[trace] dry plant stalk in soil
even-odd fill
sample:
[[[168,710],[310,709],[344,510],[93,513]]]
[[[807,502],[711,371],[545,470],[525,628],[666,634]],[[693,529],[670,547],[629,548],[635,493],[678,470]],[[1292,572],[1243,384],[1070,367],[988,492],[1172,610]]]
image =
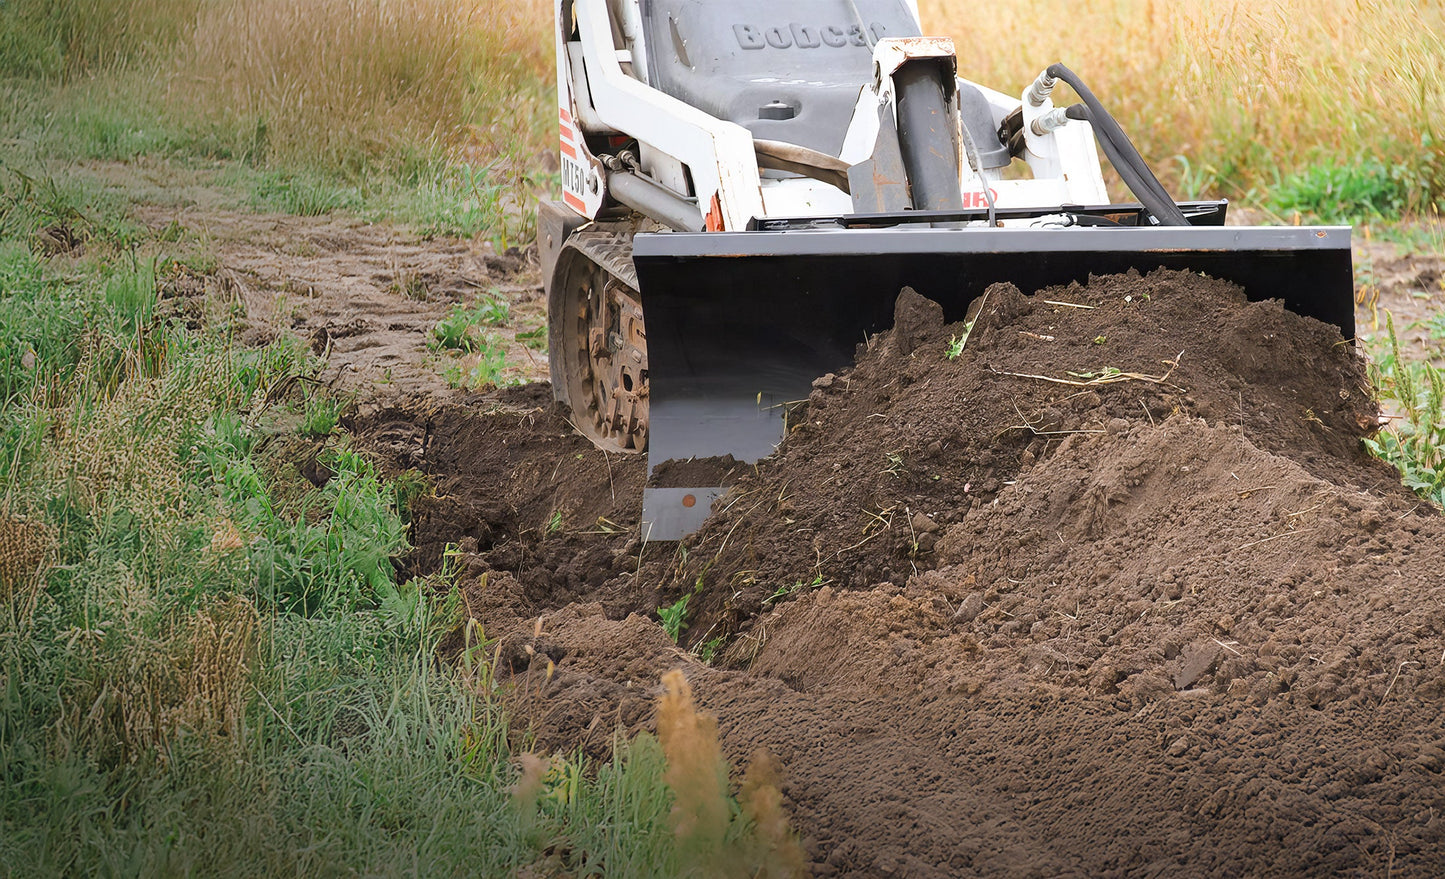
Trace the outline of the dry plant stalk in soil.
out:
[[[715,716],[697,710],[690,686],[681,670],[673,669],[662,676],[664,693],[658,703],[657,732],[668,764],[664,779],[674,793],[675,801],[672,816],[684,867],[708,877],[790,877],[803,875],[804,855],[788,824],[777,782],[777,765],[766,752],[755,754],[741,789],[742,818],[750,825],[748,835],[730,834],[731,812],[728,796],[727,764],[720,747]]]

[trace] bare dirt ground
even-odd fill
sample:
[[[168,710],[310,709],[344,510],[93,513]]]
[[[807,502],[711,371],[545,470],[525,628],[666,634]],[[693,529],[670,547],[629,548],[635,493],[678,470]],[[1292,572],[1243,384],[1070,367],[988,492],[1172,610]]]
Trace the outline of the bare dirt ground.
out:
[[[433,569],[447,544],[460,545],[467,606],[499,648],[513,706],[540,746],[607,754],[615,731],[649,728],[662,672],[682,667],[736,759],[765,746],[782,764],[787,805],[818,875],[894,876],[1013,875],[1439,875],[1445,840],[1445,523],[1358,448],[1375,415],[1361,361],[1326,328],[1189,275],[1105,279],[1047,295],[996,287],[961,358],[943,357],[949,335],[923,301],[903,300],[907,330],[877,336],[854,370],[822,382],[780,456],[744,473],[723,512],[683,546],[640,545],[635,535],[644,476],[641,458],[603,454],[575,435],[538,383],[473,395],[447,387],[426,337],[450,303],[495,285],[514,298],[514,315],[538,315],[540,284],[525,254],[496,256],[468,242],[430,241],[348,220],[269,217],[220,211],[195,202],[142,210],[144,222],[206,228],[216,241],[222,268],[202,285],[211,297],[244,309],[255,334],[294,331],[326,354],[330,379],[359,398],[346,423],[390,468],[427,473],[436,489],[413,506],[411,571]],[[1380,306],[1429,318],[1441,309],[1440,260],[1369,251]],[[681,647],[664,635],[655,610],[690,594]],[[1137,378],[1068,386],[1027,376],[1099,372],[1109,365]],[[515,351],[517,377],[540,378],[546,367]],[[1090,309],[1047,306],[1063,296]]]

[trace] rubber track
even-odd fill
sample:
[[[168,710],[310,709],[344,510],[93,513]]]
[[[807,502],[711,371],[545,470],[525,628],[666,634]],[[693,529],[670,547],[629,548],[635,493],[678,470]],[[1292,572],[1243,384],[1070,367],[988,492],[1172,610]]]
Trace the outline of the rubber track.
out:
[[[631,230],[621,234],[596,226],[576,231],[566,243],[626,285],[635,295],[638,289],[637,275],[632,260],[632,237]]]

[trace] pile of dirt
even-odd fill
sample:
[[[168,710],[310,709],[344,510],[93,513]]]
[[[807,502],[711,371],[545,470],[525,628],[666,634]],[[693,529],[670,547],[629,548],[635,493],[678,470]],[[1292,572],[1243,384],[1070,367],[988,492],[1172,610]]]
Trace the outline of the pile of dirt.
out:
[[[1128,423],[1157,424],[1178,414],[1238,426],[1252,443],[1326,478],[1365,487],[1397,483],[1395,472],[1364,455],[1358,439],[1376,427],[1377,413],[1360,358],[1333,328],[1285,311],[1277,302],[1249,303],[1235,285],[1190,273],[1160,270],[1145,277],[1130,273],[1026,296],[1010,284],[993,285],[970,313],[970,322],[944,326],[937,305],[907,290],[898,300],[895,329],[872,339],[850,372],[822,377],[779,453],[754,472],[741,473],[721,512],[688,544],[688,564],[653,571],[669,595],[704,586],[692,638],[738,633],[771,601],[822,584],[861,588],[904,579],[937,563],[934,552],[939,535],[969,512],[991,504],[1016,477],[1074,436],[1099,435]]]
[[[944,533],[937,550],[944,567],[870,590],[818,589],[763,616],[729,651],[753,676],[780,681],[838,712],[811,714],[852,727],[852,705],[872,699],[897,706],[885,729],[869,735],[938,749],[918,765],[936,773],[898,778],[900,809],[921,826],[864,832],[842,862],[864,873],[887,872],[878,852],[910,852],[919,860],[898,875],[942,875],[941,865],[977,871],[1317,875],[1354,871],[1425,875],[1438,868],[1445,841],[1445,727],[1439,710],[1445,679],[1445,524],[1399,494],[1381,497],[1316,478],[1288,459],[1262,451],[1232,428],[1178,417],[1095,436],[1077,436],[1028,472],[994,505],[974,510]],[[966,792],[1037,832],[1041,842],[1004,862],[983,860],[1007,835],[969,839],[935,803],[939,791]],[[848,794],[810,798],[831,828],[840,799],[866,795],[866,786],[836,781]],[[802,757],[816,772],[839,773],[836,756]]]
[[[574,436],[538,386],[495,395],[463,408],[397,407],[359,415],[354,427],[397,464],[432,474],[438,490],[413,504],[419,568],[434,562],[443,544],[461,542],[468,609],[495,640],[514,715],[539,747],[607,755],[614,731],[652,728],[661,674],[682,667],[736,763],[763,747],[783,766],[782,792],[815,874],[860,876],[1047,875],[1435,874],[1445,845],[1445,522],[1358,448],[1377,417],[1357,355],[1334,330],[1195,275],[1116,276],[1030,296],[996,285],[966,324],[943,325],[926,299],[900,297],[897,328],[870,341],[852,372],[820,378],[802,421],[772,460],[730,470],[738,482],[704,530],[676,548],[638,545],[634,533],[644,475],[640,459],[604,455]],[[681,648],[658,626],[656,608],[688,595],[691,609]]]

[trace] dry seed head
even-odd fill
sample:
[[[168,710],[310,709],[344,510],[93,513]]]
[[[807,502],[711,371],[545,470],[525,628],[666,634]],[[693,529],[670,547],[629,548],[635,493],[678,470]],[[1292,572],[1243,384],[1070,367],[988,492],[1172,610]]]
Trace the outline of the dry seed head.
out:
[[[513,804],[520,810],[527,811],[534,807],[544,787],[546,777],[551,766],[550,762],[531,752],[524,752],[516,758],[519,770],[517,779],[511,788]]]
[[[676,796],[671,819],[681,850],[693,855],[715,853],[721,850],[729,819],[725,763],[719,746],[716,720],[712,715],[696,710],[691,688],[681,670],[673,669],[662,676],[664,693],[659,702],[657,718],[658,736],[667,761],[664,779]]]
[[[760,748],[752,755],[740,792],[744,813],[753,824],[760,870],[754,875],[768,879],[780,879],[806,875],[806,861],[801,845],[792,831],[783,805],[778,766],[774,756],[765,748]]]
[[[122,759],[133,760],[149,752],[165,758],[169,745],[182,729],[216,742],[241,747],[249,676],[255,649],[259,618],[249,601],[234,598],[202,608],[186,623],[161,638],[135,637],[123,646],[114,660],[101,666],[99,676],[91,682],[95,695],[79,701],[90,709],[70,719],[80,734],[99,748],[114,750]]]
[[[44,523],[15,517],[4,513],[0,513],[0,599],[7,599],[12,592],[23,584],[43,574],[55,543],[54,530]]]
[[[223,556],[242,548],[245,544],[245,536],[232,520],[228,518],[223,518],[217,522],[207,549],[208,553],[217,556]]]

